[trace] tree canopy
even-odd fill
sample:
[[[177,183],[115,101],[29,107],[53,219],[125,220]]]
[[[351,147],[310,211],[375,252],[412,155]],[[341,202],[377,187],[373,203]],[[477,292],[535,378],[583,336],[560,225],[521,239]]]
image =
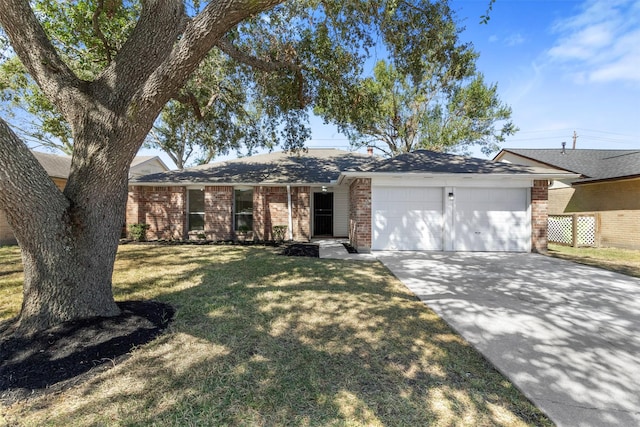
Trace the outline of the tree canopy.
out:
[[[169,101],[148,135],[145,146],[163,149],[180,168],[192,163],[206,163],[216,156],[234,150],[250,153],[257,148],[272,148],[280,144],[286,149],[300,149],[310,135],[308,116],[312,110],[347,134],[355,145],[375,145],[388,155],[421,147],[439,150],[458,150],[472,144],[480,144],[488,152],[514,127],[507,123],[498,134],[492,127],[496,120],[509,120],[510,110],[499,102],[495,85],[485,86],[481,76],[475,76],[475,100],[470,99],[470,90],[462,90],[474,76],[476,54],[470,44],[461,43],[454,13],[446,1],[360,2],[321,2],[307,1],[285,2],[268,11],[244,21],[219,40],[188,81]],[[59,4],[45,0],[37,0],[32,3],[42,20],[44,29],[64,60],[79,77],[91,81],[114,59],[132,31],[140,14],[140,5],[136,3],[78,1]],[[59,111],[42,92],[17,58],[13,57],[0,64],[0,92],[9,112],[19,111],[10,121],[23,139],[71,153],[74,147],[71,128]],[[396,136],[381,130],[392,121],[403,123]],[[187,4],[187,15],[194,16],[204,7],[198,2]],[[388,57],[370,70],[372,54]],[[479,105],[480,90],[485,100],[483,109],[471,111]]]

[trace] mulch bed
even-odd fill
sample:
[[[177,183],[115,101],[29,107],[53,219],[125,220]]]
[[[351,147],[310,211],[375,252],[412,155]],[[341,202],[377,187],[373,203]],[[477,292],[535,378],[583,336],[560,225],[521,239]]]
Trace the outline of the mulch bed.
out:
[[[119,316],[107,318],[100,317],[78,321],[67,322],[27,338],[9,336],[0,338],[0,403],[8,404],[32,396],[63,390],[109,368],[123,360],[133,348],[151,341],[165,330],[172,319],[175,311],[169,304],[152,301],[127,301],[117,303],[122,312]]]
[[[315,244],[293,243],[285,246],[282,252],[283,255],[288,256],[314,257],[319,258],[319,245]]]
[[[349,254],[356,254],[358,253],[357,249],[350,244],[348,243],[342,243],[345,248]]]

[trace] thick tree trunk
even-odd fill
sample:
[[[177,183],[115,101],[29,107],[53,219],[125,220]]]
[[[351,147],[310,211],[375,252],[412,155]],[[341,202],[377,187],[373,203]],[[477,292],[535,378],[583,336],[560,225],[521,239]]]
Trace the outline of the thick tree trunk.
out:
[[[24,298],[17,328],[25,332],[40,330],[68,320],[98,316],[113,316],[120,312],[113,299],[111,280],[126,200],[127,178],[128,165],[132,156],[124,150],[117,156],[104,156],[103,152],[91,149],[103,137],[104,127],[88,124],[75,140],[78,147],[90,147],[80,164],[74,157],[74,167],[81,170],[72,174],[63,194],[59,191],[33,156],[0,119],[0,162],[15,165],[15,170],[0,172],[0,199],[3,203],[8,220],[21,247],[24,270]],[[93,135],[92,142],[84,140],[84,135]],[[120,137],[112,134],[112,138]]]
[[[116,315],[120,312],[113,299],[111,279],[126,202],[129,165],[164,104],[173,96],[219,38],[243,19],[275,5],[282,0],[222,0],[209,3],[197,17],[189,19],[180,0],[162,0],[143,2],[140,18],[130,37],[107,68],[93,82],[81,81],[60,58],[27,2],[22,0],[0,0],[0,22],[24,65],[46,95],[59,109],[72,128],[74,139],[74,151],[71,173],[64,192],[59,191],[35,158],[0,118],[0,208],[4,211],[21,247],[25,274],[24,298],[17,328],[24,333],[41,330],[67,320]]]

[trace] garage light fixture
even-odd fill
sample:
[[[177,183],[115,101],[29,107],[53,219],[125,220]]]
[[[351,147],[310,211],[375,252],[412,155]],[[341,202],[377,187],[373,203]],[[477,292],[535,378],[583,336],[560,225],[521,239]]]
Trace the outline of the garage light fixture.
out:
[[[322,190],[320,190],[324,193],[326,193],[328,189],[327,188],[326,186],[322,186]]]
[[[449,192],[448,195],[449,200],[452,201],[454,200],[454,194],[453,192]]]

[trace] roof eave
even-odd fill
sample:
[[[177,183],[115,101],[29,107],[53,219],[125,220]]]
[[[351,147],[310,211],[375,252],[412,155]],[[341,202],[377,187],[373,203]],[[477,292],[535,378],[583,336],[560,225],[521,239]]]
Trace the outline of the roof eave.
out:
[[[583,185],[599,183],[605,182],[618,181],[640,179],[640,173],[635,175],[621,176],[616,177],[602,178],[594,178],[573,182],[572,185]]]
[[[209,181],[205,182],[191,181],[169,182],[152,182],[148,181],[142,182],[130,181],[128,186],[155,186],[160,187],[164,186],[173,187],[188,187],[225,186],[251,186],[255,187],[262,186],[289,186],[302,187],[306,186],[313,187],[318,186],[316,187],[331,185],[335,185],[336,180],[325,182],[213,182]]]
[[[359,171],[355,172],[342,172],[339,181],[340,183],[345,178],[380,177],[395,177],[399,175],[408,175],[412,177],[447,178],[460,177],[468,177],[481,179],[502,178],[537,179],[553,180],[578,178],[582,175],[573,173],[494,173],[490,172],[482,173],[478,173],[424,172],[370,172]]]

